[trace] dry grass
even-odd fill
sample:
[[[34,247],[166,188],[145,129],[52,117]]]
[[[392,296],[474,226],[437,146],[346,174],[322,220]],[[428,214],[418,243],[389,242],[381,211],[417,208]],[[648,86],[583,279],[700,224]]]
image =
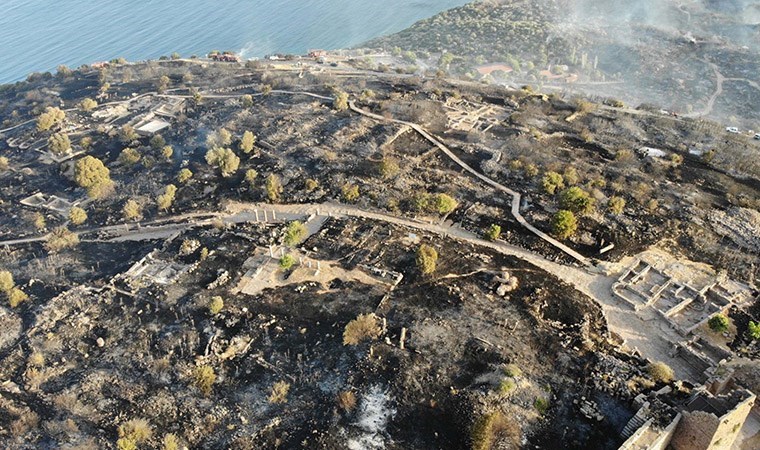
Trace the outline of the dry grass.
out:
[[[356,395],[351,391],[343,391],[338,394],[337,402],[339,407],[345,411],[349,412],[355,408],[357,403]]]
[[[281,404],[287,402],[287,396],[289,392],[290,388],[290,384],[284,381],[278,381],[273,385],[271,393],[268,399],[269,402],[275,404]]]
[[[347,324],[344,331],[343,340],[343,345],[356,345],[365,340],[374,339],[380,336],[381,330],[378,324],[378,318],[373,314],[364,314],[359,316]]]

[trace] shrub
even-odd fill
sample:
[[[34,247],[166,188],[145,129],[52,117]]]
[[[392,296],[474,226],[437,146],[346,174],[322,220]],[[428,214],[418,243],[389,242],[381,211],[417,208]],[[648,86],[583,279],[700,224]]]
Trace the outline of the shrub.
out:
[[[136,149],[130,148],[124,148],[120,154],[118,159],[123,165],[127,166],[131,166],[139,162],[142,156]]]
[[[491,413],[485,414],[475,421],[470,432],[471,446],[472,450],[491,450],[497,442],[503,439],[509,440],[512,447],[519,439],[519,430],[514,422],[510,422],[499,410]]]
[[[193,372],[193,383],[201,392],[205,397],[211,394],[213,385],[216,380],[216,376],[212,367],[207,365],[196,366]]]
[[[344,329],[343,340],[343,345],[357,345],[362,341],[375,339],[380,336],[382,330],[378,324],[378,317],[371,313],[360,315],[355,319],[349,322]]]
[[[221,128],[215,132],[209,134],[206,139],[206,143],[207,147],[211,148],[216,147],[222,147],[229,146],[232,142],[232,135],[229,131],[224,128]]]
[[[184,184],[190,180],[193,176],[193,172],[186,168],[184,168],[179,171],[177,178],[178,182]]]
[[[163,450],[179,450],[179,440],[175,434],[169,433],[164,436],[163,441]]]
[[[515,390],[517,386],[515,381],[513,379],[509,378],[505,378],[500,382],[499,387],[499,392],[503,395],[509,394]]]
[[[79,236],[64,227],[58,227],[48,237],[44,246],[48,252],[55,253],[70,248],[74,247],[79,244]]]
[[[81,110],[87,112],[91,111],[95,108],[97,107],[98,103],[94,100],[89,98],[85,98],[80,102],[79,106]]]
[[[20,289],[16,287],[12,287],[8,293],[7,293],[9,304],[13,308],[14,308],[24,301],[28,299],[28,295]]]
[[[357,403],[356,395],[351,391],[343,391],[338,394],[337,402],[339,407],[345,411],[350,411],[354,409]]]
[[[400,169],[397,160],[390,158],[386,157],[378,164],[377,171],[378,175],[385,179],[390,179],[394,177],[399,173]]]
[[[308,178],[310,179],[306,179],[305,183],[305,187],[307,191],[314,191],[319,185],[318,181],[314,179]]]
[[[333,103],[333,108],[338,111],[343,111],[348,109],[349,105],[348,103],[349,97],[347,93],[340,91],[336,91]]]
[[[161,152],[162,156],[165,160],[170,161],[173,155],[174,151],[172,146],[170,145],[166,145],[162,147]]]
[[[253,98],[250,94],[246,94],[241,97],[241,102],[243,107],[245,108],[249,108],[253,106],[254,102],[253,103]]]
[[[235,173],[239,167],[240,159],[230,148],[214,147],[206,153],[205,158],[208,164],[220,170],[223,177],[228,177]]]
[[[222,296],[215,296],[210,299],[208,307],[210,314],[214,315],[218,314],[222,310],[224,306],[224,302]]]
[[[564,180],[562,175],[556,172],[550,171],[546,172],[542,180],[542,185],[545,192],[550,195],[554,195],[557,190],[564,188]]]
[[[491,241],[494,241],[499,239],[501,235],[502,230],[500,226],[496,224],[491,224],[487,229],[484,234],[485,238]]]
[[[165,93],[169,86],[171,81],[169,77],[165,75],[162,75],[158,80],[156,84],[156,88],[158,93],[161,94]]]
[[[561,239],[566,239],[574,235],[577,230],[577,219],[572,211],[564,210],[560,210],[554,215],[552,226],[554,234]]]
[[[416,263],[422,274],[432,274],[436,269],[438,254],[434,248],[426,244],[422,244],[419,248],[416,255]]]
[[[287,246],[292,247],[296,245],[301,243],[306,237],[308,233],[306,226],[300,221],[292,221],[288,226],[286,230],[283,242]]]
[[[88,217],[86,212],[84,209],[75,206],[71,208],[68,215],[69,219],[73,225],[81,225],[86,221]]]
[[[243,135],[241,140],[240,147],[241,151],[247,154],[251,153],[254,147],[256,139],[255,135],[250,131],[245,131]]]
[[[573,186],[563,191],[560,196],[560,204],[563,209],[569,210],[575,213],[587,214],[594,210],[594,201],[587,192],[577,186]]]
[[[748,329],[747,333],[751,339],[760,339],[760,322],[758,322],[750,321],[748,325]]]
[[[46,228],[47,224],[46,220],[44,215],[38,212],[39,213],[35,213],[32,217],[32,221],[34,226],[36,230],[42,230]]]
[[[533,163],[529,163],[523,166],[523,171],[526,177],[531,178],[532,178],[538,175],[539,171],[538,167],[534,164]]]
[[[123,207],[122,212],[123,218],[126,220],[139,220],[142,215],[142,206],[132,199],[129,199]]]
[[[616,196],[612,196],[608,201],[608,208],[611,213],[615,215],[622,214],[626,205],[625,201],[622,197]]]
[[[721,333],[725,332],[729,330],[730,323],[729,318],[722,314],[717,314],[713,316],[708,320],[708,325],[711,330],[717,333]]]
[[[0,172],[2,172],[8,169],[9,167],[9,161],[7,157],[2,156],[1,158],[0,156]]]
[[[348,202],[352,202],[358,199],[360,195],[358,186],[348,183],[347,183],[342,186],[341,196],[344,201]]]
[[[429,209],[442,215],[447,214],[453,211],[458,205],[457,201],[449,195],[443,193],[439,193],[433,195],[428,202],[428,207]]]
[[[515,378],[518,377],[522,376],[523,372],[522,371],[517,365],[514,364],[510,364],[505,367],[504,372],[506,376]]]
[[[539,413],[544,415],[549,408],[549,400],[543,397],[537,397],[534,402],[534,406]]]
[[[683,162],[683,156],[673,153],[670,158],[671,163],[675,166],[678,166],[682,164]]]
[[[148,421],[141,419],[133,419],[124,423],[118,427],[118,434],[120,438],[125,438],[137,444],[144,442],[151,438],[152,434],[152,430]]]
[[[275,174],[271,174],[266,178],[265,189],[267,198],[272,202],[279,201],[281,194],[283,190],[281,182],[279,177]]]
[[[8,294],[15,285],[15,283],[12,275],[9,271],[5,270],[0,270],[0,293]]]
[[[269,403],[278,404],[287,403],[287,396],[289,392],[290,388],[290,384],[284,381],[277,381],[273,386],[270,395],[268,399]]]
[[[63,133],[55,133],[49,137],[48,142],[49,148],[51,152],[57,155],[62,155],[69,152],[71,149],[71,143],[69,138],[67,134]]]
[[[295,259],[292,255],[288,254],[283,256],[282,256],[279,261],[280,268],[281,268],[286,271],[291,269],[295,264],[296,260]]]
[[[675,376],[673,369],[663,362],[657,361],[650,363],[647,367],[647,371],[650,376],[654,381],[658,382],[667,383],[673,380]]]
[[[37,120],[37,127],[39,131],[45,131],[50,130],[54,126],[61,123],[65,120],[65,112],[58,108],[54,107],[47,107],[44,113],[39,116]]]

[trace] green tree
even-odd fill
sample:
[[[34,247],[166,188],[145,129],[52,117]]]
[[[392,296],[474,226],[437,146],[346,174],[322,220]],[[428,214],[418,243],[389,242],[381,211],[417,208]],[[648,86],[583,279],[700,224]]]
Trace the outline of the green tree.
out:
[[[93,110],[98,105],[97,101],[94,100],[90,98],[85,98],[80,102],[79,107],[82,111],[88,112]]]
[[[283,241],[285,245],[291,247],[295,246],[299,244],[307,237],[308,231],[306,227],[302,222],[298,221],[292,221],[287,227]]]
[[[150,144],[153,150],[157,150],[161,149],[166,145],[166,141],[165,140],[161,135],[157,134],[150,139]]]
[[[73,225],[80,225],[84,223],[88,218],[87,214],[85,210],[79,207],[74,206],[70,210],[68,215],[69,219]]]
[[[250,131],[245,131],[241,140],[240,146],[240,150],[247,154],[251,153],[254,147],[256,140],[255,135]]]
[[[88,195],[92,198],[101,198],[106,195],[111,190],[113,183],[110,179],[110,172],[100,160],[94,157],[88,155],[76,162],[74,169],[74,178],[76,183],[81,187],[87,189]]]
[[[46,250],[51,253],[56,253],[66,249],[74,247],[79,244],[79,238],[77,234],[72,232],[64,227],[58,227],[48,237],[45,246]]]
[[[335,97],[333,103],[333,108],[338,111],[343,111],[348,109],[349,105],[348,101],[349,97],[347,93],[340,91],[335,92]]]
[[[557,190],[564,188],[564,179],[562,175],[556,172],[550,171],[546,172],[542,180],[542,185],[545,192],[550,195],[554,195]]]
[[[566,239],[574,235],[577,230],[577,220],[574,213],[568,210],[560,210],[554,216],[552,225],[554,234],[561,239]]]
[[[193,174],[189,169],[185,168],[184,168],[179,171],[179,172],[177,176],[178,182],[184,184],[190,180],[192,178]]]
[[[123,149],[118,158],[121,163],[126,166],[130,166],[134,165],[139,162],[142,156],[136,149],[130,148]]]
[[[228,177],[235,173],[239,167],[240,159],[230,148],[214,147],[206,153],[206,160],[208,164],[219,169],[223,177]]]
[[[292,255],[288,254],[283,256],[282,256],[279,261],[280,268],[286,271],[291,269],[295,264],[296,260],[295,259]]]
[[[210,300],[208,307],[210,314],[214,315],[218,314],[222,310],[224,306],[224,302],[222,296],[213,296]]]
[[[484,234],[487,240],[494,241],[499,239],[501,234],[502,230],[500,226],[496,224],[491,224],[487,229]]]
[[[211,148],[216,147],[224,147],[229,146],[232,142],[232,135],[226,128],[221,128],[214,132],[209,134],[206,139],[206,143],[207,147]]]
[[[8,294],[15,285],[15,282],[12,275],[9,271],[5,270],[0,270],[0,293]]]
[[[164,193],[158,196],[156,200],[158,209],[162,211],[166,211],[170,208],[174,201],[177,189],[175,185],[170,184],[166,186]]]
[[[120,130],[119,134],[119,138],[122,143],[129,144],[139,139],[139,135],[137,133],[131,125],[125,124]]]
[[[423,244],[418,248],[416,256],[416,263],[422,274],[432,274],[436,269],[438,257],[438,253],[431,245]]]
[[[281,182],[279,177],[275,174],[270,174],[266,180],[265,187],[267,198],[272,202],[279,201],[281,194],[283,190]]]
[[[725,332],[729,330],[730,322],[729,318],[723,314],[717,314],[708,319],[708,325],[711,330],[717,333],[721,333]]]
[[[69,138],[67,134],[60,132],[62,133],[55,133],[50,136],[48,140],[49,148],[51,152],[57,155],[62,155],[68,153],[71,149],[71,143]]]
[[[45,131],[50,130],[54,126],[62,123],[65,119],[65,112],[60,109],[56,107],[47,107],[44,113],[39,116],[37,120],[37,127],[39,131]]]
[[[24,301],[28,299],[28,295],[21,290],[17,287],[13,287],[7,294],[10,307],[14,308]]]
[[[122,210],[122,214],[125,220],[139,220],[142,215],[142,206],[133,199],[129,199],[125,204]]]
[[[560,204],[563,209],[569,210],[575,213],[587,214],[594,210],[594,201],[587,192],[577,186],[573,186],[563,191],[560,196]]]
[[[749,321],[748,328],[747,334],[748,332],[749,337],[755,340],[760,339],[760,322]]]
[[[353,202],[359,198],[360,194],[358,186],[350,183],[346,183],[342,186],[341,193],[341,198],[346,202]]]
[[[252,188],[254,185],[254,183],[258,176],[258,172],[254,169],[248,169],[246,171],[244,179],[247,184]]]
[[[169,86],[171,81],[169,77],[165,75],[164,75],[159,78],[159,79],[156,84],[156,88],[158,93],[161,94],[165,93]]]

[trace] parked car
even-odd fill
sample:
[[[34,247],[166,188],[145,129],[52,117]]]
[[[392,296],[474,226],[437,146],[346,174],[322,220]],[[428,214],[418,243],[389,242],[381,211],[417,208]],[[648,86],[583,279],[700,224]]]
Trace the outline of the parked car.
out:
[[[732,133],[739,133],[739,129],[736,127],[727,127],[726,130],[727,132]]]
[[[760,133],[756,133],[754,136],[755,141],[756,140],[760,140]]]

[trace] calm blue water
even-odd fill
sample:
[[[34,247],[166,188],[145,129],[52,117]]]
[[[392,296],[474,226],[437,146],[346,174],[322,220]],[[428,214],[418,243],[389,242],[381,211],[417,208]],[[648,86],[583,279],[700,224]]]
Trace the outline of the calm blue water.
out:
[[[184,56],[195,54],[202,55],[213,49],[238,51],[248,58],[276,52],[302,53],[311,48],[346,48],[372,38],[404,29],[416,21],[452,7],[464,4],[469,0],[0,0],[0,83],[17,81],[34,71],[52,71],[61,63],[71,67],[119,57],[135,60],[155,58],[177,51]]]

